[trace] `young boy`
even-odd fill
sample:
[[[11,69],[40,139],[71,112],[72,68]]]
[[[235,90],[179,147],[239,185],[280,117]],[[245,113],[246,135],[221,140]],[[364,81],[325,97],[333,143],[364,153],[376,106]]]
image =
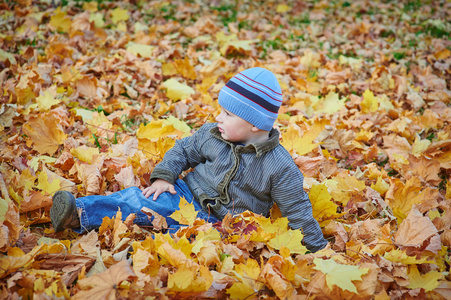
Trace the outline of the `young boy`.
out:
[[[178,209],[181,195],[193,203],[198,212],[198,217],[213,222],[220,220],[228,213],[238,214],[247,210],[266,216],[275,201],[284,216],[288,218],[291,228],[303,230],[305,246],[312,252],[325,248],[327,242],[323,236],[318,222],[313,218],[311,203],[303,188],[303,175],[295,164],[291,156],[279,142],[279,132],[272,128],[282,101],[281,89],[274,73],[259,67],[245,70],[229,80],[219,93],[218,102],[221,107],[221,112],[216,119],[217,123],[204,124],[194,135],[177,141],[173,148],[166,153],[163,160],[156,166],[151,175],[151,185],[142,191],[135,187],[129,188],[107,196],[89,196],[76,199],[68,192],[60,191],[55,194],[50,214],[53,226],[57,232],[71,227],[78,233],[100,227],[103,217],[115,215],[119,206],[124,217],[132,213],[136,213],[135,223],[139,225],[151,225],[147,216],[139,210],[143,207],[147,207],[166,217],[169,228],[178,229],[180,225],[168,216]],[[182,180],[178,179],[181,172],[190,168],[194,168]],[[76,214],[81,209],[81,215]]]

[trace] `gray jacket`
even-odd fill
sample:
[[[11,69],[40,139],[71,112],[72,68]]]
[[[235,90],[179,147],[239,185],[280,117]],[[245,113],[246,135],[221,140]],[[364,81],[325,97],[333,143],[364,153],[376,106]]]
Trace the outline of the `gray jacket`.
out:
[[[174,183],[183,171],[193,168],[183,179],[187,184],[196,199],[207,212],[211,212],[220,220],[229,212],[233,215],[241,213],[247,210],[266,216],[275,201],[281,211],[282,215],[288,218],[290,227],[294,229],[303,229],[305,246],[313,252],[323,248],[328,243],[324,238],[318,222],[312,217],[312,207],[308,196],[303,187],[303,175],[295,164],[290,154],[279,142],[279,133],[276,129],[272,129],[268,140],[262,143],[252,144],[245,146],[232,143],[223,139],[215,123],[204,124],[194,135],[176,141],[175,145],[165,155],[163,160],[155,168],[151,175],[151,182],[158,178]]]

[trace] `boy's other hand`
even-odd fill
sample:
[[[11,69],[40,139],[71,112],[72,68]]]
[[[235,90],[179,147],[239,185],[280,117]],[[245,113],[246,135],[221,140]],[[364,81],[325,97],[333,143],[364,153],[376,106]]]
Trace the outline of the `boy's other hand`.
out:
[[[153,200],[156,200],[161,193],[165,192],[169,192],[174,195],[178,192],[175,191],[174,185],[162,179],[157,179],[148,187],[143,190],[142,193],[146,198],[149,198],[153,193]]]

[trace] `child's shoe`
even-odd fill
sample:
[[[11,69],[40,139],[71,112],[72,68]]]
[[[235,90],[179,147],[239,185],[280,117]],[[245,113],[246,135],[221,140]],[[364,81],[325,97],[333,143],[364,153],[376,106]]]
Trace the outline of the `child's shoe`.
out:
[[[80,227],[80,220],[77,211],[76,203],[75,198],[72,193],[65,191],[57,191],[53,197],[53,202],[52,206],[50,210],[50,214],[51,222],[54,228],[55,232],[59,232],[71,228],[75,228]]]

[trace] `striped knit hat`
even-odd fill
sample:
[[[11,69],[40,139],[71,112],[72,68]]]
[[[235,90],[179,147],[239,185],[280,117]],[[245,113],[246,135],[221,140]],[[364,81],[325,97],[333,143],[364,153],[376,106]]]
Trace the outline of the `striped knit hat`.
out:
[[[255,67],[241,72],[230,79],[224,87],[219,91],[218,102],[222,107],[252,124],[256,127],[263,130],[270,131],[278,115],[278,110],[282,102],[282,95],[281,88],[276,77],[271,71],[259,67]]]

